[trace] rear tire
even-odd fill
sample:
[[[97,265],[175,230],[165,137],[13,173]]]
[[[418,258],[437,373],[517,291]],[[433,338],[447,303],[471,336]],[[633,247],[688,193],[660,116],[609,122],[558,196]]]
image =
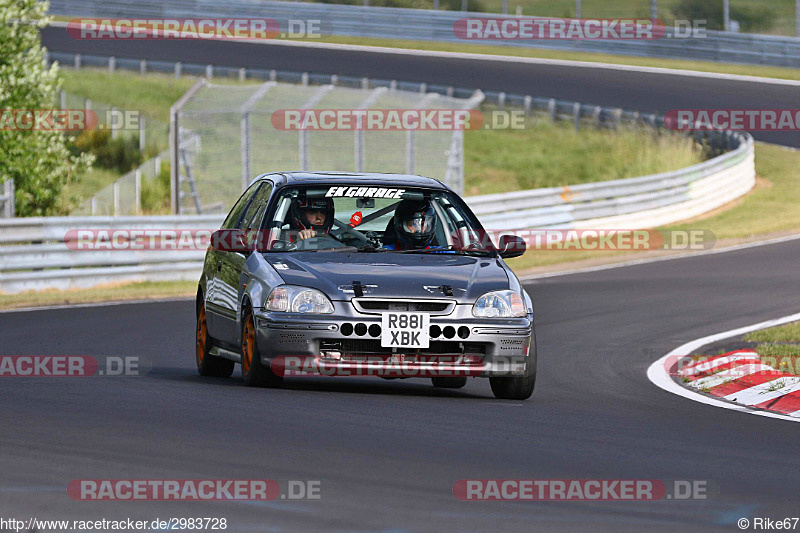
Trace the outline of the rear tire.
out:
[[[526,364],[525,374],[521,376],[507,377],[489,377],[490,384],[493,394],[497,399],[518,400],[527,400],[532,394],[535,387],[537,358],[536,351],[535,333],[531,340],[531,347]]]
[[[438,388],[457,389],[461,388],[465,386],[467,382],[467,377],[432,377],[431,379],[434,387]]]
[[[265,366],[261,361],[261,355],[257,345],[255,323],[252,308],[246,307],[244,313],[242,336],[242,374],[245,385],[259,387],[277,387],[282,384],[283,378],[273,373],[269,366]]]
[[[201,376],[220,377],[230,377],[233,372],[235,364],[233,361],[210,354],[210,350],[214,343],[214,339],[208,334],[206,313],[204,304],[201,300],[197,314],[196,337],[196,361],[198,372]]]

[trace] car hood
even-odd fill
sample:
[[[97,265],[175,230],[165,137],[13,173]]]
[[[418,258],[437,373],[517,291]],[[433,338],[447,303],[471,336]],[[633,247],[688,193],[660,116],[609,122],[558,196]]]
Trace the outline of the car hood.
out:
[[[272,265],[287,284],[311,287],[321,290],[334,300],[348,300],[354,295],[353,282],[360,282],[365,297],[448,298],[440,287],[447,285],[453,290],[452,298],[462,303],[471,303],[487,291],[509,289],[509,279],[504,267],[497,259],[449,254],[349,253],[339,252],[294,252],[290,254],[265,254],[265,259]]]

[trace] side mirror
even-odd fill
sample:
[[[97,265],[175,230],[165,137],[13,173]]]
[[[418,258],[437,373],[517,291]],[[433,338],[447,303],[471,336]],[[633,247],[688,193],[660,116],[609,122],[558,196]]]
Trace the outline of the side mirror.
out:
[[[248,246],[245,234],[239,229],[220,229],[212,233],[210,246],[216,251],[235,252],[245,254],[252,250],[252,246]]]
[[[522,256],[525,252],[527,248],[525,240],[521,237],[514,235],[504,235],[500,237],[498,249],[500,256],[504,258],[512,258]]]

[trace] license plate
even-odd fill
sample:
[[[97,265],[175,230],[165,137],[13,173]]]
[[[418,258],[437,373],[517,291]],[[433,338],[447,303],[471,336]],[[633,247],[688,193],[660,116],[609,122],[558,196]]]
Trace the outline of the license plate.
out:
[[[430,315],[426,313],[404,312],[383,312],[381,319],[381,347],[424,348],[429,348],[429,339]]]

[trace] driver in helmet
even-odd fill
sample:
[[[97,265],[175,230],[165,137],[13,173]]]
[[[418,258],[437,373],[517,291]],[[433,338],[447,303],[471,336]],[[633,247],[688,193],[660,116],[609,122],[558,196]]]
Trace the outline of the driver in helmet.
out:
[[[290,209],[290,228],[297,232],[297,239],[303,240],[318,236],[322,236],[328,234],[333,224],[334,214],[334,206],[332,198],[318,198],[298,197],[293,200]]]
[[[398,205],[394,214],[394,228],[397,238],[395,244],[388,244],[384,248],[401,250],[430,248],[435,236],[437,218],[433,208],[428,201],[404,199]]]

